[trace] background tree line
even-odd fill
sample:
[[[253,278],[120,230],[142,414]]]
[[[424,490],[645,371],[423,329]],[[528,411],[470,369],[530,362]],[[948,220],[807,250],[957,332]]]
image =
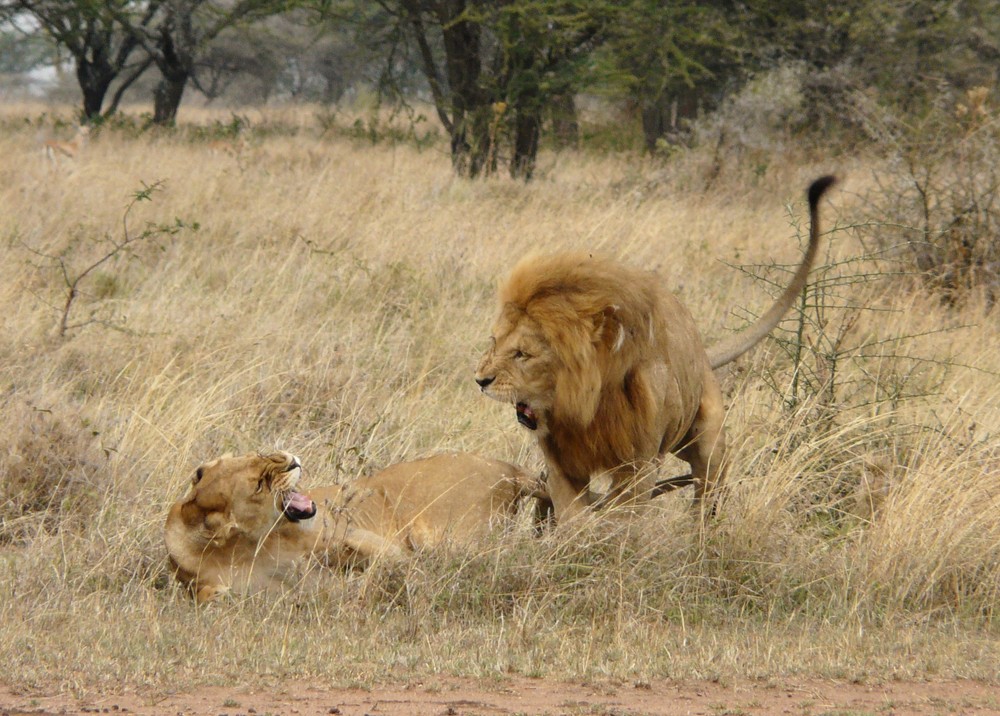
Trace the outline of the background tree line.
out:
[[[991,0],[849,0],[834,4],[812,0],[619,0],[201,0],[0,0],[0,72],[22,72],[63,57],[72,62],[82,98],[81,119],[90,123],[113,114],[140,78],[154,77],[152,123],[171,125],[190,86],[210,99],[238,95],[244,102],[263,102],[277,95],[333,103],[359,87],[374,88],[382,102],[402,104],[418,99],[431,101],[449,139],[454,170],[471,177],[505,168],[515,177],[531,178],[540,142],[579,142],[575,100],[583,94],[602,96],[628,107],[640,119],[646,150],[654,152],[688,140],[694,118],[716,111],[757,77],[781,67],[794,67],[800,107],[792,121],[803,130],[866,131],[864,117],[847,110],[863,99],[902,114],[920,115],[948,92],[956,96],[976,86],[994,87],[1000,53],[1000,14]]]

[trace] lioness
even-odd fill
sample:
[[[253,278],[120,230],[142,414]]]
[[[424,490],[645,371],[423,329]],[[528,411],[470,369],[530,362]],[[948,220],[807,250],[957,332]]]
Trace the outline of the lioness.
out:
[[[329,565],[363,565],[380,556],[396,558],[418,549],[450,542],[466,545],[515,512],[522,497],[538,494],[532,479],[516,465],[464,453],[448,453],[395,465],[344,485],[321,486],[305,494],[296,491],[302,467],[297,457],[285,452],[219,458],[196,468],[187,495],[173,505],[166,520],[165,539],[175,577],[192,591],[202,603],[232,589],[250,592],[277,587],[310,555]]]
[[[609,259],[573,252],[541,257],[530,255],[519,262],[498,292],[500,308],[488,347],[474,376],[483,393],[497,400],[514,405],[518,422],[536,434],[546,462],[548,486],[558,521],[580,513],[595,500],[589,488],[591,476],[608,472],[613,483],[606,501],[613,503],[646,498],[654,489],[649,483],[651,460],[669,451],[690,463],[697,505],[711,504],[705,497],[723,481],[725,465],[724,405],[713,370],[733,360],[760,342],[778,323],[803,290],[820,242],[818,203],[835,178],[827,176],[814,181],[809,188],[810,238],[806,253],[791,282],[772,307],[749,329],[707,353],[690,312],[665,288],[655,274],[631,268]]]

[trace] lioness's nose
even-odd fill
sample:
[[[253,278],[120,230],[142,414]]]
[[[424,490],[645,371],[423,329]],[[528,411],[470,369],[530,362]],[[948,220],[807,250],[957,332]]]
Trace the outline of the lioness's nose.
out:
[[[493,377],[476,378],[476,382],[482,389],[488,386],[495,380],[495,376],[491,376]]]

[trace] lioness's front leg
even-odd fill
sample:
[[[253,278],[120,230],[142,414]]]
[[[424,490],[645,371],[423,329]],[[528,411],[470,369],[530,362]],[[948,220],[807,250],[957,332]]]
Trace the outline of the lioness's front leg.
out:
[[[395,542],[383,536],[369,530],[352,526],[347,529],[343,539],[344,544],[358,556],[359,560],[367,564],[378,558],[386,558],[392,560],[402,559],[405,555],[404,550]]]
[[[196,601],[200,604],[204,604],[222,597],[230,592],[230,587],[220,582],[216,583],[199,585],[194,593]]]

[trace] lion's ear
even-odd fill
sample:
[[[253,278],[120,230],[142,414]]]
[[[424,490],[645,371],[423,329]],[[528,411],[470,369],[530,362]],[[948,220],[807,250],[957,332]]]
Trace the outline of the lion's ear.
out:
[[[603,344],[610,353],[616,353],[620,352],[625,342],[627,332],[618,315],[619,307],[615,305],[607,306],[602,312],[595,315],[594,320],[594,341]]]

